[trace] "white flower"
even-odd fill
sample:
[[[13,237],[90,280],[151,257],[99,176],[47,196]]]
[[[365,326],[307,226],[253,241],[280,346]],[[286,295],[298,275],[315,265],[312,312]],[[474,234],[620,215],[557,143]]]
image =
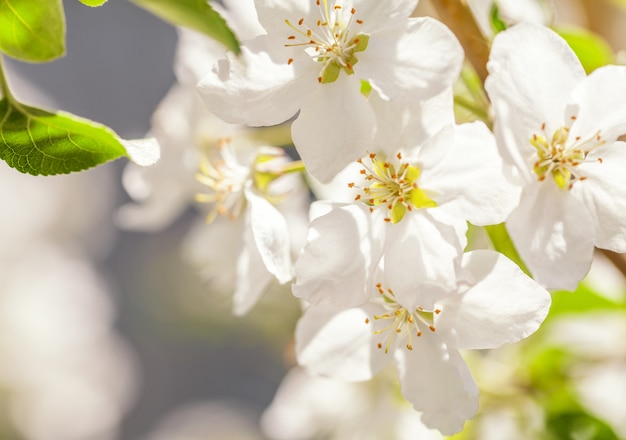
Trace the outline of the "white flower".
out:
[[[425,140],[425,144],[407,151],[406,158],[401,152],[392,157],[373,153],[359,161],[362,165],[360,179],[348,183],[355,191],[355,204],[333,205],[311,223],[306,244],[296,264],[296,282],[293,287],[294,295],[314,304],[327,303],[342,306],[357,306],[367,300],[375,284],[372,278],[383,260],[387,276],[395,280],[397,295],[411,296],[418,286],[423,293],[427,286],[434,296],[442,289],[452,288],[458,259],[466,245],[467,220],[479,226],[503,222],[517,202],[518,190],[506,181],[502,172],[502,162],[491,134],[482,123],[443,127],[435,137]],[[408,260],[413,268],[405,273],[401,269]]]
[[[297,202],[301,196],[306,194],[296,175],[280,175],[290,164],[283,150],[269,147],[236,149],[225,139],[216,149],[210,150],[197,179],[206,186],[205,193],[197,194],[196,199],[209,204],[207,232],[195,247],[196,261],[208,260],[213,263],[207,269],[211,275],[222,279],[236,267],[236,274],[233,312],[237,315],[244,315],[254,306],[271,281],[275,279],[282,284],[292,280],[291,240],[289,227],[284,216],[275,205],[296,203],[298,209],[303,207]],[[223,220],[211,231],[215,219]],[[227,255],[236,256],[236,261],[229,259]]]
[[[393,279],[379,271],[380,280],[367,302],[359,307],[341,308],[323,304],[310,306],[299,321],[296,330],[296,353],[299,364],[315,374],[348,381],[369,380],[388,364],[395,363],[398,369],[403,396],[412,403],[415,409],[423,413],[422,420],[428,426],[448,435],[460,431],[465,421],[473,416],[478,407],[478,391],[471,375],[458,350],[495,348],[503,344],[515,342],[533,333],[544,319],[548,311],[550,299],[548,292],[521,272],[516,265],[501,255],[492,251],[483,250],[464,254],[455,282],[456,286],[434,298],[416,289],[411,297],[396,295],[395,287],[400,278]],[[413,269],[412,261],[404,261],[398,270],[409,274]]]
[[[598,69],[587,77],[580,63],[565,41],[546,27],[528,24],[520,24],[496,35],[488,67],[490,73],[486,85],[496,116],[495,130],[501,152],[511,168],[511,176],[523,190],[519,205],[507,221],[507,228],[522,258],[535,278],[549,288],[573,289],[590,267],[594,246],[620,252],[626,252],[626,218],[623,214],[626,209],[626,144],[617,140],[626,130],[626,74],[626,67],[608,66]]]
[[[240,61],[232,55],[218,63],[213,71],[200,82],[199,88],[209,109],[229,122],[256,125],[271,125],[283,122],[301,110],[292,127],[293,140],[309,171],[321,181],[326,181],[371,146],[376,129],[375,114],[362,90],[364,80],[385,100],[415,101],[434,96],[453,83],[461,68],[462,50],[451,32],[442,24],[429,18],[409,18],[418,0],[388,0],[384,2],[369,0],[258,0],[256,4],[259,20],[268,33],[244,44]]]

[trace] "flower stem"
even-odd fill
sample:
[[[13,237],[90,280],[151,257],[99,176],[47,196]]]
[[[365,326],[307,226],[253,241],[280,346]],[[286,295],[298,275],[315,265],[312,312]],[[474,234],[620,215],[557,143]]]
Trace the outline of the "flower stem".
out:
[[[463,47],[467,58],[472,65],[483,84],[488,74],[486,67],[487,61],[489,57],[489,44],[482,34],[469,8],[465,2],[461,0],[430,0],[436,10],[442,22],[446,24],[455,34]]]

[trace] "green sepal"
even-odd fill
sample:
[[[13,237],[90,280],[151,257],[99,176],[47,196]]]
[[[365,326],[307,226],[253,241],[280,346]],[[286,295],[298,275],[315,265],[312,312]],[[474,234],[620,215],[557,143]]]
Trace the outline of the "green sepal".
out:
[[[61,0],[39,0],[35,2],[31,0],[0,0],[0,50],[13,58],[29,62],[46,62],[59,58],[65,54],[65,17]]]
[[[204,34],[223,44],[230,50],[237,54],[241,53],[239,43],[236,37],[225,21],[220,15],[206,0],[131,0],[136,4],[156,15],[162,19],[174,25],[183,26],[195,30]]]
[[[6,161],[8,165],[21,172],[36,175],[52,175],[84,170],[123,156],[127,156],[126,150],[115,133],[103,125],[63,112],[52,112],[14,102],[5,98],[0,101],[0,158]]]

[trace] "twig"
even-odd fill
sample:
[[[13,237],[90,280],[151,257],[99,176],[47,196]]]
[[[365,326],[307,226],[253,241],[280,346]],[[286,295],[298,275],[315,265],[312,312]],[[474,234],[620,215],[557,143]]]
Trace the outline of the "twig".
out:
[[[460,0],[430,0],[436,10],[442,22],[446,24],[455,34],[459,40],[465,52],[466,57],[472,65],[483,84],[488,74],[486,66],[489,56],[489,44],[482,34],[469,8],[465,2]]]

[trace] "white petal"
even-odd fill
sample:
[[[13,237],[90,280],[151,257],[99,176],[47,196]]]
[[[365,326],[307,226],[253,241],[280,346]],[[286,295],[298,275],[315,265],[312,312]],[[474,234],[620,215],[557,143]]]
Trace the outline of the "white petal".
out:
[[[469,370],[460,355],[455,349],[447,347],[437,335],[426,335],[419,338],[413,338],[413,351],[402,349],[396,351],[402,393],[404,397],[412,403],[415,409],[423,413],[422,418],[423,423],[429,427],[437,429],[446,435],[451,435],[462,430],[465,421],[471,419],[478,409],[478,390]]]
[[[616,142],[607,145],[595,151],[588,156],[587,161],[579,166],[581,174],[588,179],[576,182],[572,190],[573,194],[580,198],[593,217],[594,221],[596,237],[596,246],[621,253],[626,252],[626,195],[626,142]],[[602,162],[595,160],[601,158]]]
[[[375,283],[370,279],[381,257],[381,243],[383,235],[379,225],[383,221],[374,222],[366,206],[359,204],[337,208],[325,215],[314,220],[309,227],[306,244],[295,265],[296,281],[292,288],[295,296],[314,304],[331,304],[344,307],[357,306],[366,302]]]
[[[393,28],[371,36],[367,48],[359,57],[359,63],[355,65],[355,70],[360,77],[370,80],[372,85],[385,99],[398,100],[405,102],[424,99],[437,95],[452,85],[459,75],[463,58],[463,51],[456,37],[446,26],[434,19],[424,17],[417,19],[410,19],[406,27]]]
[[[385,279],[387,286],[393,290],[396,297],[403,306],[409,309],[414,309],[418,307],[431,308],[435,297],[442,292],[454,288],[456,279],[456,259],[463,251],[464,240],[458,236],[458,230],[446,223],[439,221],[423,209],[407,214],[401,222],[388,228],[388,236],[385,243]],[[465,221],[459,221],[464,225]]]
[[[497,149],[494,137],[484,124],[478,122],[457,126],[454,131],[454,139],[448,139],[445,133],[433,139],[419,152],[427,156],[429,149],[448,150],[448,154],[436,163],[424,164],[420,178],[420,184],[426,190],[433,193],[432,196],[440,208],[451,214],[480,226],[501,223],[506,219],[519,200],[520,190],[511,184],[504,176],[502,159]],[[451,148],[441,143],[451,141]]]
[[[156,138],[145,138],[143,139],[126,140],[120,139],[119,140],[126,149],[129,159],[136,164],[142,166],[149,166],[154,164],[160,159],[160,147]]]
[[[391,156],[395,155],[401,150],[412,149],[423,144],[428,139],[433,136],[443,127],[454,123],[454,115],[452,89],[448,88],[437,96],[416,103],[408,104],[395,101],[386,101],[379,97],[378,93],[372,93],[368,99],[376,114],[377,130],[374,144],[377,148]]]
[[[253,52],[243,45],[239,59],[229,52],[228,58],[218,61],[213,70],[202,79],[198,85],[198,90],[208,109],[226,121],[232,123],[244,123],[255,126],[272,125],[284,122],[295,114],[307,96],[313,92],[318,85],[315,70],[306,70],[297,73],[293,66],[287,64],[287,59],[275,62],[266,51]],[[262,46],[268,41],[264,35],[254,40],[256,46]]]
[[[549,293],[542,287],[523,273],[517,265],[501,254],[488,250],[479,250],[464,254],[462,263],[466,278],[472,280],[469,289],[464,292],[448,295],[436,304],[441,311],[436,317],[435,325],[437,329],[437,334],[449,344],[460,349],[481,349],[496,348],[503,344],[515,342],[532,334],[544,320],[549,310],[551,299]]]
[[[297,323],[295,334],[295,348],[298,364],[304,367],[311,373],[346,381],[361,381],[370,379],[378,372],[393,360],[391,353],[386,354],[381,350],[376,349],[372,343],[373,333],[372,326],[365,321],[372,314],[361,308],[339,310],[330,306],[323,305],[309,307]]]
[[[256,195],[250,189],[246,189],[246,198],[249,204],[249,219],[255,243],[264,264],[268,271],[282,284],[288,282],[292,277],[292,266],[290,254],[289,236],[287,224],[283,216],[272,204],[262,197]]]
[[[595,240],[593,219],[583,204],[566,190],[559,190],[555,183],[549,178],[542,182],[538,182],[525,188],[518,207],[512,213],[505,224],[518,251],[534,278],[549,289],[561,289],[574,290],[579,282],[589,270],[593,255],[593,247]]]
[[[375,34],[382,30],[395,28],[399,25],[404,25],[407,19],[415,9],[419,0],[390,0],[382,1],[360,0],[353,0],[353,5],[356,10],[355,18],[363,20],[363,24],[356,28],[356,31],[370,34]]]
[[[585,79],[586,75],[576,56],[564,40],[547,27],[523,22],[495,36],[488,64],[489,76],[486,86],[489,95],[506,100],[512,105],[514,114],[520,119],[520,124],[528,129],[540,130],[542,123],[546,123],[547,131],[552,133],[563,125],[566,105],[575,86]]]
[[[243,248],[237,259],[236,276],[237,274],[235,291],[233,297],[233,314],[237,316],[242,316],[248,313],[257,303],[273,278],[273,276],[267,269],[265,265],[254,240],[253,232],[251,226],[248,224],[244,232],[243,243]]]
[[[527,166],[532,168],[534,149],[529,142],[533,134],[540,134],[542,125],[546,123],[546,130],[550,135],[565,124],[565,110],[571,93],[575,86],[585,78],[585,73],[577,58],[565,41],[547,27],[526,23],[522,23],[498,34],[494,39],[488,64],[489,75],[485,83],[485,87],[493,104],[496,120],[496,134],[500,148],[511,151],[512,156],[521,154]],[[510,131],[508,135],[501,135],[502,131]]]
[[[296,25],[299,19],[307,17],[311,14],[310,10],[313,3],[307,0],[255,0],[255,5],[259,21],[268,33],[278,35],[275,39],[278,42],[280,38],[286,38],[288,35],[293,34],[293,30],[285,23],[286,18]]]
[[[604,140],[610,142],[614,141],[620,136],[626,133],[626,100],[622,98],[626,95],[626,66],[604,66],[594,71],[573,91],[568,114],[575,115],[576,119],[571,128],[570,139],[574,139],[579,136],[583,139],[592,138],[599,132]]]
[[[376,124],[373,111],[366,99],[360,92],[359,81],[342,73],[335,82],[321,85],[313,95],[303,104],[299,115],[292,125],[292,135],[294,143],[308,170],[316,178],[324,184],[351,162],[363,156],[372,145]]]

